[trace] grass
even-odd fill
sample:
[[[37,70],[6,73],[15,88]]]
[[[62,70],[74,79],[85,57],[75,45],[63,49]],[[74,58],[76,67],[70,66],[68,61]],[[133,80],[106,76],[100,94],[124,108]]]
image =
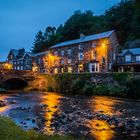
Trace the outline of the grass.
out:
[[[8,118],[0,116],[0,140],[77,140],[69,136],[57,136],[59,135],[54,136],[50,136],[44,135],[40,133],[38,133],[32,130],[30,131],[25,131],[18,126],[12,121]]]

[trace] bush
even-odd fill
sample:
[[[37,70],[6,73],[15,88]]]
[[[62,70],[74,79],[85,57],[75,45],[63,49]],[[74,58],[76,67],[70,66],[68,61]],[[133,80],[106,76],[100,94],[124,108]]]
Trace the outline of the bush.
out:
[[[131,78],[132,78],[133,75],[130,73],[122,73],[116,72],[118,73],[113,73],[113,78],[121,85],[125,85],[127,81]]]
[[[126,87],[126,93],[128,97],[132,97],[135,98],[140,97],[140,77],[133,77],[135,78],[131,78],[128,82],[127,80]]]
[[[82,90],[83,94],[88,95],[92,95],[94,91],[94,89],[93,85],[89,84],[85,84],[83,90],[82,88],[83,92]]]
[[[72,95],[73,94],[81,94],[82,93],[83,95],[83,88],[85,85],[85,81],[84,81],[79,78],[78,78],[74,80],[73,81],[71,87],[70,87]]]
[[[109,95],[109,87],[106,85],[97,85],[94,89],[94,94],[101,95]]]
[[[109,93],[111,96],[115,96],[126,97],[125,88],[122,86],[118,86],[120,85],[116,86],[111,86],[109,89],[110,93]]]

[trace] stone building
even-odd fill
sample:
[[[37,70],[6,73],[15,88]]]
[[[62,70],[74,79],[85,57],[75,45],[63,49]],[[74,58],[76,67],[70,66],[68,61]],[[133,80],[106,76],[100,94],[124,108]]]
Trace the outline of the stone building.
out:
[[[90,73],[97,72],[107,72],[112,71],[112,67],[115,63],[116,59],[118,42],[114,31],[107,31],[109,32],[105,32],[97,34],[87,36],[81,35],[79,39],[69,41],[60,43],[55,45],[50,48],[50,52],[47,59],[46,60],[47,64],[48,64],[46,68],[50,73],[62,73],[66,72],[70,73],[74,72],[78,73],[85,72],[92,72]]]
[[[116,66],[117,67],[117,71],[121,72],[125,72],[129,71],[134,72],[140,72],[140,48],[135,48],[131,49],[127,49],[123,50],[122,51],[119,55],[118,53]]]
[[[82,34],[81,34],[79,39],[77,39],[60,43],[50,47],[50,49],[45,52],[38,53],[34,54],[29,52],[27,52],[23,49],[17,50],[12,49],[9,54],[8,57],[8,62],[12,64],[13,65],[13,69],[18,70],[31,70],[39,72],[48,73],[71,73],[92,72],[90,73],[99,72],[108,72],[112,71],[112,68],[116,61],[117,51],[118,42],[114,31],[110,31],[97,34],[86,36]]]
[[[43,59],[44,61],[44,56],[45,58],[48,52],[44,52],[35,54],[28,52],[25,51],[25,49],[18,49],[20,50],[11,49],[9,53],[7,58],[7,62],[11,64],[12,65],[14,70],[30,70],[40,72],[45,72],[45,68],[44,67],[45,65]]]

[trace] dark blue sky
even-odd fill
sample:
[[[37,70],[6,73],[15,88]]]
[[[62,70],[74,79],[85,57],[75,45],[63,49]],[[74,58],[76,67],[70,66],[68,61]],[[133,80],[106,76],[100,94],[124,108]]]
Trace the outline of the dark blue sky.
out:
[[[0,0],[0,61],[1,61],[5,60],[8,53],[11,48],[13,48],[18,49],[23,47],[27,49],[28,51],[31,48],[34,38],[36,34],[39,30],[44,30],[47,26],[51,25],[52,26],[57,26],[64,23],[73,13],[74,11],[79,10],[91,10],[97,15],[103,14],[105,10],[121,1],[122,0]]]

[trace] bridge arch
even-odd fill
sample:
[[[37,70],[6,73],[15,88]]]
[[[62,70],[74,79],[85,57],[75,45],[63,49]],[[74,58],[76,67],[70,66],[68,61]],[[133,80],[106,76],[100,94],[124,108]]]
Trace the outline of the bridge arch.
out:
[[[0,88],[4,88],[12,90],[19,90],[24,88],[29,85],[28,84],[28,83],[25,79],[18,77],[10,77],[6,79],[3,79],[0,83]]]

